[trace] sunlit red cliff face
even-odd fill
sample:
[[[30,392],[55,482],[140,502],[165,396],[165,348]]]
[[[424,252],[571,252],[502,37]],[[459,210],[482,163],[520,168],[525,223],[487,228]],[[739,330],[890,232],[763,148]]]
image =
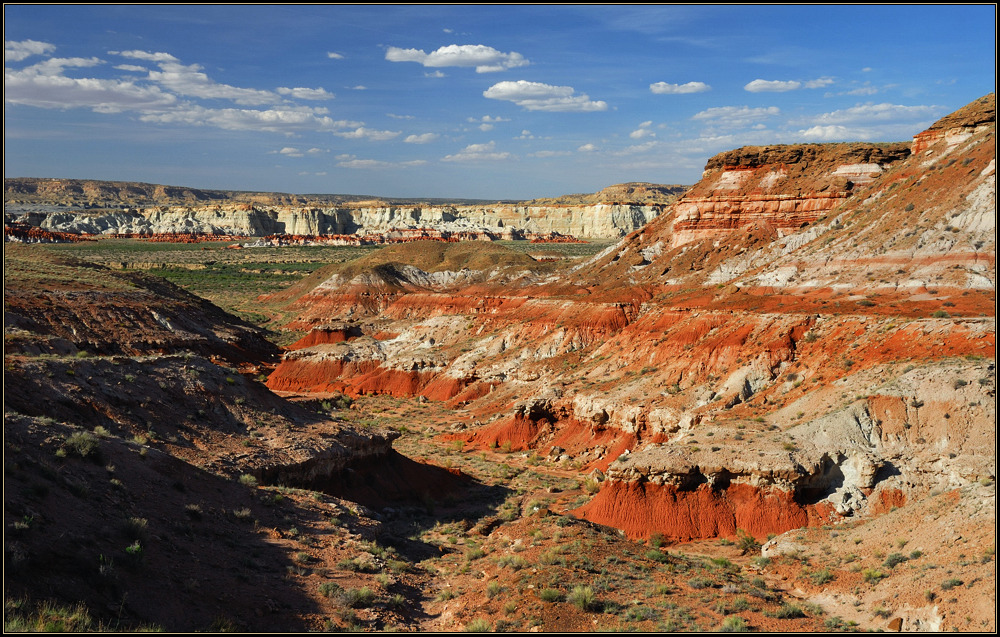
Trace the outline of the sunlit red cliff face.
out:
[[[490,266],[460,268],[443,252],[434,260],[398,251],[389,262],[316,281],[291,304],[295,329],[317,329],[288,353],[267,384],[279,391],[417,394],[469,410],[478,424],[450,435],[472,447],[524,450],[580,470],[603,482],[599,494],[576,514],[642,538],[658,533],[675,540],[733,535],[739,528],[760,536],[842,517],[875,513],[921,498],[931,491],[995,477],[995,97],[990,95],[945,118],[911,143],[747,147],[711,158],[701,181],[657,218],[574,271],[546,271],[496,251]]]

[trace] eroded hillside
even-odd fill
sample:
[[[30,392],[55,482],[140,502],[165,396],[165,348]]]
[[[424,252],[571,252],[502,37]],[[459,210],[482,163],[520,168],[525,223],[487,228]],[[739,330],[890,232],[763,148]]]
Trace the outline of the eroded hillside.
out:
[[[468,410],[468,422],[445,438],[482,451],[503,447],[566,462],[603,483],[597,496],[574,514],[624,531],[634,537],[685,541],[750,534],[760,539],[797,529],[871,519],[899,506],[918,512],[922,501],[948,491],[977,500],[978,526],[995,527],[995,98],[991,94],[941,121],[910,144],[850,144],[742,148],[710,159],[703,180],[653,221],[567,276],[490,279],[491,271],[430,273],[405,263],[385,264],[349,279],[334,275],[297,299],[296,327],[313,326],[317,331],[289,354],[268,381],[271,388],[292,392],[340,390],[350,394],[420,395]],[[893,605],[905,629],[963,627],[933,591],[904,608],[891,600],[891,587],[921,585],[881,573],[864,592],[838,587],[845,596]],[[991,580],[979,577],[954,599],[991,596]],[[911,519],[897,516],[898,525],[884,532],[906,536]],[[969,622],[993,621],[975,603]],[[834,576],[847,581],[852,568],[841,562]]]

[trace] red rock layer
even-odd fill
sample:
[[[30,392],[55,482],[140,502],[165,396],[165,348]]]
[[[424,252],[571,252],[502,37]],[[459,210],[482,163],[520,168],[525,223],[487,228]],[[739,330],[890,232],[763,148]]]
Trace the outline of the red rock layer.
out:
[[[692,490],[683,490],[671,485],[612,482],[605,485],[595,498],[575,512],[580,518],[621,529],[631,538],[647,538],[657,532],[672,542],[736,535],[738,528],[760,538],[809,525],[820,525],[829,514],[826,508],[799,504],[792,493],[778,489],[762,489],[746,484],[734,484],[725,489],[714,489],[705,483]]]
[[[580,468],[584,470],[599,469],[603,471],[623,453],[638,446],[639,438],[636,434],[626,433],[611,427],[597,427],[572,418],[564,418],[552,423],[547,419],[533,419],[520,415],[500,420],[470,433],[445,435],[444,440],[460,440],[477,449],[491,449],[500,448],[511,451],[533,450],[548,455],[556,447],[573,456],[599,446],[607,450]],[[655,436],[647,442],[662,442],[661,438]]]
[[[346,361],[334,359],[326,359],[320,361],[285,358],[268,378],[267,385],[271,390],[284,392],[309,393],[341,392],[351,396],[370,394],[382,394],[401,397],[422,396],[435,400],[449,400],[466,392],[469,400],[487,394],[491,389],[491,384],[477,382],[473,379],[460,379],[429,372],[383,368],[378,361]]]
[[[294,343],[289,345],[287,349],[292,350],[302,349],[316,345],[337,343],[347,341],[359,335],[356,328],[328,328],[326,329],[313,329],[305,336]]]
[[[88,237],[76,234],[61,232],[52,232],[24,223],[15,222],[4,225],[5,241],[17,241],[27,243],[58,243],[75,242],[93,240]]]

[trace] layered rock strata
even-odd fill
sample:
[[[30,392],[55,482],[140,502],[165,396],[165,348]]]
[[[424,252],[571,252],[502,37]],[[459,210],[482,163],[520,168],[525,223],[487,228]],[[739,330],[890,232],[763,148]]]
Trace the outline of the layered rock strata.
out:
[[[712,158],[702,181],[658,217],[559,281],[537,276],[507,277],[497,286],[489,272],[433,282],[409,275],[403,285],[389,285],[383,277],[352,288],[335,279],[302,297],[297,329],[349,317],[365,337],[296,349],[269,380],[271,387],[421,394],[463,405],[479,423],[453,435],[468,447],[522,449],[586,470],[608,472],[599,496],[579,514],[639,536],[659,532],[677,540],[733,534],[739,528],[759,536],[845,516],[875,513],[938,489],[993,479],[995,407],[995,127],[982,122],[982,107],[942,120],[943,135],[913,156],[910,144],[845,144],[744,148]]]

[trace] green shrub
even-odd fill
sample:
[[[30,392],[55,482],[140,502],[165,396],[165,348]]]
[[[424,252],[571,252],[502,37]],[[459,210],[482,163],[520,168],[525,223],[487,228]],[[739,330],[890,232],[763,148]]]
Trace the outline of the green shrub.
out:
[[[551,588],[544,588],[539,593],[539,597],[542,601],[549,602],[557,602],[563,600],[563,594],[559,590]]]
[[[568,601],[581,610],[587,612],[597,609],[597,603],[595,594],[592,588],[588,586],[579,585],[574,587],[568,597]]]
[[[706,578],[700,577],[694,577],[688,580],[688,585],[692,588],[700,590],[710,587],[715,583],[711,580]]]
[[[747,623],[743,618],[736,616],[728,616],[723,621],[719,629],[719,632],[748,632],[750,629]]]
[[[64,446],[69,452],[84,458],[96,450],[98,446],[98,438],[90,432],[83,431],[74,433],[67,437],[65,441]]]
[[[349,589],[344,592],[343,596],[345,605],[351,608],[363,608],[371,606],[375,598],[374,592],[369,587],[363,587],[360,589]]]
[[[772,613],[769,613],[769,616],[781,619],[788,619],[805,617],[805,613],[800,606],[786,602],[784,602],[777,610]]]
[[[500,583],[495,581],[491,581],[487,586],[486,590],[486,594],[489,599],[492,599],[498,596],[504,589]]]
[[[741,529],[737,529],[737,545],[743,555],[756,552],[760,550],[762,545],[755,538],[745,531]]]
[[[884,573],[876,569],[870,568],[865,568],[862,572],[862,576],[864,581],[870,583],[875,584],[886,576]]]
[[[464,629],[464,632],[479,633],[489,632],[491,628],[491,623],[487,620],[482,618],[478,618],[469,622]]]
[[[319,585],[319,589],[320,593],[326,597],[332,597],[337,594],[341,591],[341,587],[336,583],[331,581],[329,582],[325,582]]]
[[[240,484],[247,486],[253,487],[257,486],[258,482],[256,478],[252,475],[248,474],[243,474],[239,476],[239,480]]]
[[[950,578],[941,583],[941,588],[944,590],[950,590],[955,587],[964,584],[962,580],[955,578]]]
[[[810,574],[809,577],[813,584],[818,585],[822,585],[834,580],[835,576],[829,568],[824,568]]]
[[[893,568],[897,565],[903,563],[907,561],[907,557],[906,557],[900,553],[892,553],[884,561],[883,565],[888,568]]]

